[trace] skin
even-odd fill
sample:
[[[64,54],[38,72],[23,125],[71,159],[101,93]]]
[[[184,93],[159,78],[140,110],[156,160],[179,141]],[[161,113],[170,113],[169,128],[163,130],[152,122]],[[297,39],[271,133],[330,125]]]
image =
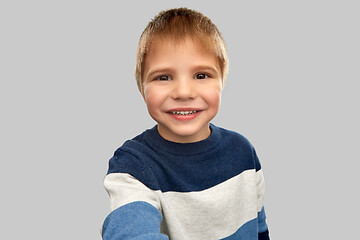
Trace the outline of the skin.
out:
[[[220,106],[222,87],[222,79],[220,68],[219,61],[215,54],[204,49],[195,41],[190,38],[185,37],[184,41],[177,42],[167,41],[158,41],[152,47],[145,60],[143,76],[143,95],[149,114],[158,124],[158,130],[160,135],[164,138],[172,142],[185,143],[196,142],[206,139],[210,134],[209,122],[216,116]]]

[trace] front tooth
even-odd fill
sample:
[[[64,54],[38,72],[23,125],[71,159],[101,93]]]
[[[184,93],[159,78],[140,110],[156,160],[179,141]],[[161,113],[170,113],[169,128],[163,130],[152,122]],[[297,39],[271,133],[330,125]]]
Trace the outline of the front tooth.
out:
[[[198,111],[174,111],[171,113],[178,115],[188,115],[196,113]]]

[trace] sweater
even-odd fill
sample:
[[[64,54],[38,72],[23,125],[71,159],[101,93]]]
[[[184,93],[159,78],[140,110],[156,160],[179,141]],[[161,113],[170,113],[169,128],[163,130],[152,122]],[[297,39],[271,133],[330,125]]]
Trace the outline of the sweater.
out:
[[[108,172],[104,180],[104,185],[110,197],[111,205],[111,212],[105,219],[102,229],[102,236],[104,240],[118,240],[122,239],[143,240],[161,240],[165,239],[178,240],[209,240],[213,239],[242,240],[269,240],[269,235],[265,212],[263,204],[265,187],[262,169],[254,148],[248,140],[240,134],[210,124],[211,134],[207,139],[192,143],[177,143],[169,141],[161,137],[157,130],[157,126],[147,130],[131,140],[126,141],[122,146],[115,151],[114,156],[110,159]]]

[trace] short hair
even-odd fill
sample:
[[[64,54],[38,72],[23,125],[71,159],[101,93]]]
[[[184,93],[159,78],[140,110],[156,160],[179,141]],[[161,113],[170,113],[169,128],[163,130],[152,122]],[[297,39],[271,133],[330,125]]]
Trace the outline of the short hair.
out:
[[[203,47],[207,50],[214,52],[218,58],[222,77],[222,84],[224,85],[227,76],[229,63],[226,49],[226,45],[222,35],[215,24],[207,17],[200,12],[186,8],[176,8],[162,11],[151,20],[146,27],[141,35],[138,46],[137,52],[135,72],[135,76],[139,90],[143,94],[143,72],[146,55],[151,49],[152,43],[156,42],[156,40],[163,39],[177,41],[183,40],[188,36],[200,42]]]

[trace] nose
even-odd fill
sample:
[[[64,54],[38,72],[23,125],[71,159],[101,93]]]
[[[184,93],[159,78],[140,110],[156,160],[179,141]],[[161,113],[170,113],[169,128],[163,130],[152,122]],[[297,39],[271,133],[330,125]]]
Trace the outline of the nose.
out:
[[[176,84],[174,84],[173,93],[173,97],[174,99],[183,100],[191,99],[195,98],[196,91],[193,79],[186,78],[176,79]]]

